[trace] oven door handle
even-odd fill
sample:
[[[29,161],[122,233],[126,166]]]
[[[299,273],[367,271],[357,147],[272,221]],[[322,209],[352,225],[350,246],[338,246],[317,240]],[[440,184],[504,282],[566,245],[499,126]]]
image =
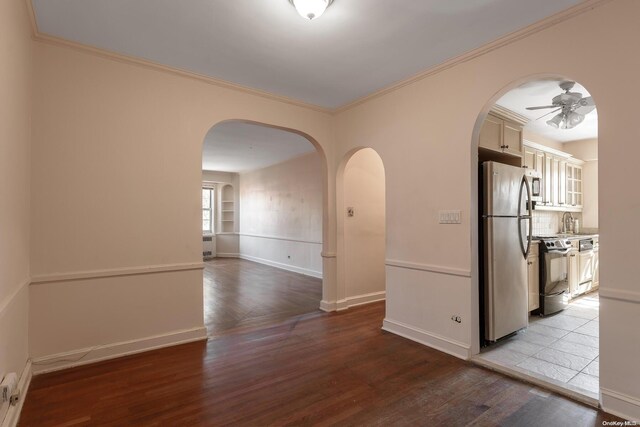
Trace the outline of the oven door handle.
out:
[[[556,293],[550,294],[544,294],[545,297],[556,296],[558,296],[569,292],[567,290],[563,290],[561,291]]]
[[[560,254],[564,256],[568,255],[572,250],[574,248],[568,248],[564,249],[554,249],[548,250],[548,253],[551,254]]]

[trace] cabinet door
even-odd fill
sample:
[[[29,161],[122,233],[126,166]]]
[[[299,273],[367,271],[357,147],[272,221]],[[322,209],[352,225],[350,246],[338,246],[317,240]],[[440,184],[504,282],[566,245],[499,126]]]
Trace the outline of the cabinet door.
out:
[[[535,154],[535,170],[539,173],[542,180],[544,183],[544,170],[545,170],[544,166],[545,162],[544,159],[545,157],[544,152],[540,151],[536,151]]]
[[[523,166],[524,166],[530,170],[535,170],[536,162],[535,164],[536,158],[536,151],[530,148],[526,147],[524,149]]]
[[[577,255],[577,251],[569,254],[568,278],[569,282],[569,286],[570,292],[572,297],[578,295],[578,285],[579,283],[578,278],[579,268]]]
[[[503,129],[504,121],[490,114],[489,114],[484,122],[480,133],[479,146],[496,151],[502,151],[501,147],[503,139]]]
[[[544,184],[543,203],[548,206],[552,205],[552,156],[545,153],[544,158]]]
[[[589,251],[585,252],[580,252],[578,257],[579,261],[579,274],[578,283],[582,283],[592,281],[593,277],[593,260],[594,256],[593,251]]]
[[[566,173],[567,161],[560,159],[558,166],[558,186],[559,184],[558,193],[558,206],[565,206],[566,202],[566,181],[567,183]]]
[[[528,287],[528,309],[530,312],[539,308],[539,265],[539,258],[537,253],[531,253],[527,259]]]
[[[599,287],[599,248],[595,248],[594,250],[593,263],[593,284],[592,288],[596,288]]]
[[[523,156],[522,145],[522,127],[516,123],[514,123],[504,120],[503,141],[502,149],[506,153],[511,154],[517,156]]]
[[[560,206],[559,195],[560,182],[559,179],[559,168],[560,160],[554,156],[551,160],[551,202],[552,206]]]

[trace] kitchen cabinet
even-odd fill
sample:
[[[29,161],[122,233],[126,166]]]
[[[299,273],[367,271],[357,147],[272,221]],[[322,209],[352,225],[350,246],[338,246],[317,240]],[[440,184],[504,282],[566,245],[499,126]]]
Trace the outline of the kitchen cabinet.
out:
[[[548,210],[581,212],[583,203],[582,173],[581,160],[571,158],[569,154],[527,141],[523,148],[523,166],[536,171],[540,175],[542,194],[536,208],[540,210]]]
[[[574,249],[568,253],[568,274],[569,288],[571,297],[579,296],[579,273],[578,250],[576,246]]]
[[[539,259],[539,243],[532,243],[530,252],[527,258],[527,267],[528,289],[528,311],[530,312],[539,308],[540,304],[540,275],[539,266],[540,268]]]
[[[479,143],[479,147],[506,154],[519,157],[523,157],[522,125],[514,121],[500,117],[493,113],[489,113],[484,123],[480,132]]]
[[[581,209],[583,205],[583,195],[582,168],[579,164],[569,163],[566,166],[566,189],[567,205]]]
[[[593,276],[592,289],[596,289],[599,288],[599,242],[598,237],[594,237],[593,262]]]

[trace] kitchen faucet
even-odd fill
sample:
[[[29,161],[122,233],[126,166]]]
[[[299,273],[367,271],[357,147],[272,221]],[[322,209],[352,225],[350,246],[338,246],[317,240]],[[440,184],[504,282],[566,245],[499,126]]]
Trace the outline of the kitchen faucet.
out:
[[[564,212],[562,219],[563,226],[562,229],[562,233],[566,233],[573,232],[573,228],[574,220],[573,216],[571,212]],[[569,216],[569,225],[567,228],[567,221],[566,217],[567,213]]]

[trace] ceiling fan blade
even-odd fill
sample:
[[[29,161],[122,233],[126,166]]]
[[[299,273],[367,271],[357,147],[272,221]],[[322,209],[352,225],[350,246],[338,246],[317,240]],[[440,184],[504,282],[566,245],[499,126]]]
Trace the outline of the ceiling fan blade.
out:
[[[582,115],[585,115],[593,111],[596,107],[592,97],[587,97],[582,99],[577,102],[577,106],[574,109],[575,112]]]
[[[549,112],[538,118],[535,120],[539,120],[549,115],[557,112],[563,109],[561,108],[563,107],[560,107],[553,111]]]
[[[532,107],[528,107],[525,109],[530,110],[535,110],[551,108],[555,108],[558,106],[554,105],[550,105],[548,106],[544,106]]]

